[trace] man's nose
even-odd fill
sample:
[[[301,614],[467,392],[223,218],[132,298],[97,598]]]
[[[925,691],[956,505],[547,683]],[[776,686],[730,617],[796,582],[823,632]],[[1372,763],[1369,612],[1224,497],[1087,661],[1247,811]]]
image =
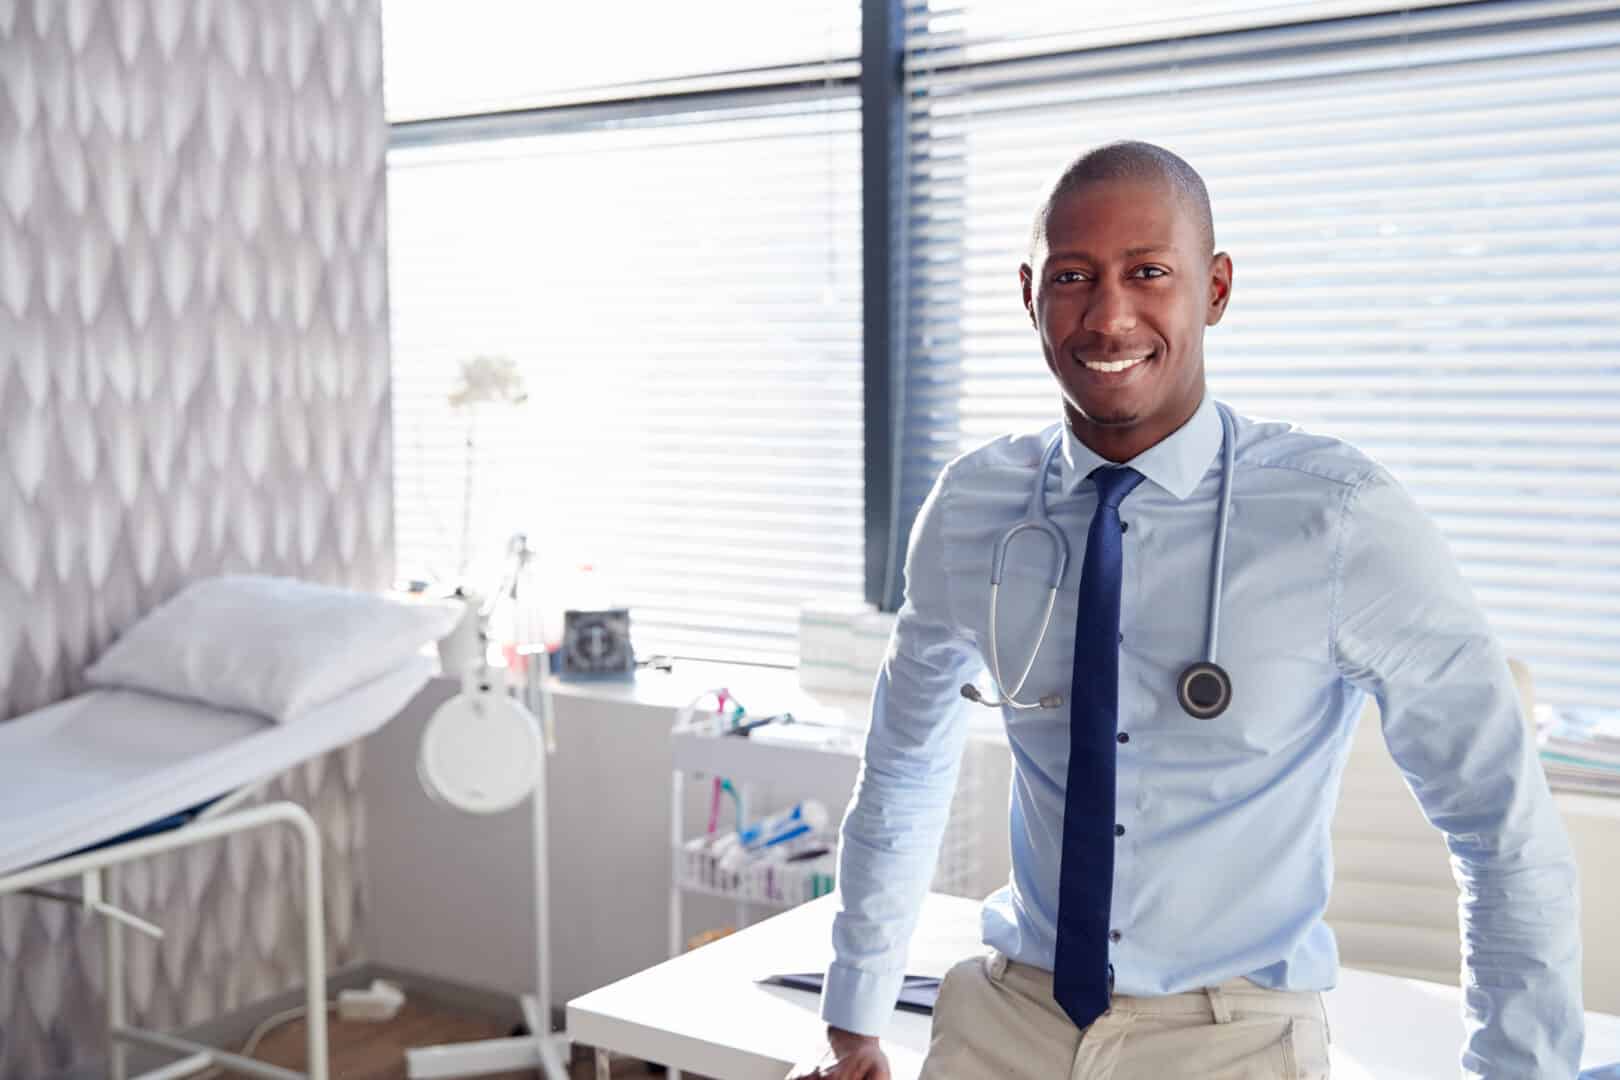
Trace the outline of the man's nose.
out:
[[[1134,311],[1124,290],[1117,285],[1100,281],[1093,289],[1083,317],[1083,325],[1086,330],[1102,335],[1114,336],[1135,330],[1136,322]]]

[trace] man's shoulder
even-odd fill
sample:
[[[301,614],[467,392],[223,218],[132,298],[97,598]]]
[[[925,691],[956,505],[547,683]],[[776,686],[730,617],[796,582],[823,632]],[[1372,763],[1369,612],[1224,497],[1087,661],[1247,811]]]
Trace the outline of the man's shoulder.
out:
[[[941,473],[942,482],[946,487],[970,483],[988,477],[1003,481],[1010,474],[1022,474],[1027,477],[1038,467],[1045,449],[1058,434],[1058,424],[1050,424],[1044,427],[1000,435],[964,451],[947,463]]]
[[[1339,437],[1309,430],[1296,423],[1268,418],[1236,416],[1237,424],[1236,460],[1240,470],[1268,470],[1280,475],[1297,477],[1301,484],[1356,488],[1371,477],[1384,473],[1383,467],[1367,453]]]

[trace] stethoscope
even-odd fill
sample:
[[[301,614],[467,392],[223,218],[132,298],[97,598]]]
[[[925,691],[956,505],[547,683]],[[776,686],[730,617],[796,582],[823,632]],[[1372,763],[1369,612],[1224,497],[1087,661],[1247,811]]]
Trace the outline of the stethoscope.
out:
[[[1037,472],[1029,516],[1005,532],[994,547],[989,608],[989,667],[1000,701],[987,700],[972,683],[961,687],[962,696],[989,707],[1010,706],[1015,709],[1059,708],[1065,703],[1062,694],[1047,694],[1032,703],[1016,699],[1033,667],[1049,627],[1057,593],[1069,560],[1069,549],[1062,531],[1053,524],[1046,507],[1046,476],[1063,443],[1061,431],[1046,448]],[[1051,541],[1055,552],[1041,628],[1027,663],[1010,692],[1003,683],[997,640],[997,610],[999,586],[1010,541],[1023,531],[1039,531]],[[1216,717],[1229,706],[1233,694],[1230,676],[1216,662],[1219,616],[1235,447],[1233,423],[1224,407],[1216,405],[1223,429],[1223,471],[1211,578],[1205,659],[1188,665],[1177,678],[1176,693],[1182,708],[1191,716],[1201,719]]]

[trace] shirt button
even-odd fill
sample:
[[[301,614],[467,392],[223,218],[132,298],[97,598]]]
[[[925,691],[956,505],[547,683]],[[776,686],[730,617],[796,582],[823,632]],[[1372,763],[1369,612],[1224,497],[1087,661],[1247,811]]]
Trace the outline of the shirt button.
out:
[[[1124,826],[1116,823],[1114,830],[1115,837],[1119,837],[1124,835],[1126,830]]]
[[[1128,532],[1129,526],[1128,522],[1121,520],[1121,533]]]
[[[1120,941],[1122,937],[1122,933],[1117,930],[1111,930],[1109,933],[1109,937],[1110,941],[1116,943]]]
[[[1116,736],[1117,742],[1121,744],[1127,743],[1131,740],[1127,732],[1119,732]]]

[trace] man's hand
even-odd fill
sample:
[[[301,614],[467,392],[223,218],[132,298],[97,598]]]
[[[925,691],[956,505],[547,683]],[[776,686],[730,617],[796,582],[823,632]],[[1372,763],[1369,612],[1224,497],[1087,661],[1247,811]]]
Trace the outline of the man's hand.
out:
[[[812,1057],[802,1062],[791,1071],[787,1080],[890,1080],[890,1068],[877,1037],[856,1034],[839,1028],[829,1026],[825,1045]]]

